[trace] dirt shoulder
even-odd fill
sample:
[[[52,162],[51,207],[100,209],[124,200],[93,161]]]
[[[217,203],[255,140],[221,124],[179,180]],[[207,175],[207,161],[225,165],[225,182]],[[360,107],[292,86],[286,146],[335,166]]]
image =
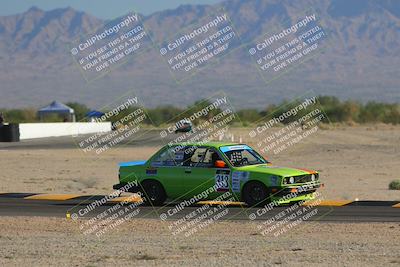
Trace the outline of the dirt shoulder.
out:
[[[359,223],[349,224],[308,222],[278,237],[265,237],[258,233],[254,223],[244,222],[218,222],[187,238],[182,236],[172,237],[165,224],[158,220],[139,219],[126,222],[114,230],[98,238],[94,236],[84,236],[79,230],[78,223],[57,218],[24,217],[18,218],[0,217],[0,266],[110,266],[114,265],[123,266],[242,266],[246,264],[253,266],[365,266],[400,266],[400,241],[398,237],[400,225],[389,223],[375,223],[369,224]]]

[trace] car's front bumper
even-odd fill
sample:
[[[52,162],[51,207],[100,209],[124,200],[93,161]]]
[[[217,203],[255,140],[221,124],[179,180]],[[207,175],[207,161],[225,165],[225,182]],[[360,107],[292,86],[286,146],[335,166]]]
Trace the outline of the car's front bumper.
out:
[[[315,191],[323,185],[319,182],[308,183],[299,185],[293,185],[281,187],[277,187],[271,188],[271,200],[276,201],[281,204],[300,201],[305,200],[310,200],[315,199]]]

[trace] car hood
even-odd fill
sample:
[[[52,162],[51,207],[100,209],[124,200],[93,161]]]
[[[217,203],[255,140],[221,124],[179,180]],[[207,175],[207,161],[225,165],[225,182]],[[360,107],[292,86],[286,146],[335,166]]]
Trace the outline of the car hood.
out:
[[[291,176],[305,175],[309,174],[316,173],[316,171],[303,169],[292,168],[275,166],[270,164],[260,164],[256,165],[251,165],[237,168],[242,171],[246,171],[258,173],[274,175],[286,177]]]
[[[137,166],[143,165],[147,162],[145,161],[141,160],[143,161],[139,161],[123,162],[119,163],[119,166],[122,167]]]

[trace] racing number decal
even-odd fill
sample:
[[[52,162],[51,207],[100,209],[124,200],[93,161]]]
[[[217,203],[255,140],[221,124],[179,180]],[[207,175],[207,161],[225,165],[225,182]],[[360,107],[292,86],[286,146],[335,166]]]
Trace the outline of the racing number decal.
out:
[[[215,182],[217,186],[216,188],[218,192],[223,191],[228,191],[229,189],[229,175],[225,174],[217,174],[215,177]]]
[[[215,181],[216,189],[217,192],[224,192],[229,191],[229,187],[230,171],[228,170],[217,170],[215,177]]]

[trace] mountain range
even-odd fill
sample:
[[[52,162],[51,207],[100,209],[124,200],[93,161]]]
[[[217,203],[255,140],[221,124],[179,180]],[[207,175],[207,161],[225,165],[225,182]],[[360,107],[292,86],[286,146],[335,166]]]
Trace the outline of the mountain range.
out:
[[[236,107],[262,108],[271,103],[295,98],[311,90],[318,95],[333,95],[343,99],[366,101],[400,102],[400,1],[392,0],[302,0],[298,1],[282,0],[229,0],[215,6],[201,5],[184,5],[174,9],[157,12],[148,16],[142,16],[143,23],[151,35],[160,39],[173,37],[179,31],[221,8],[227,13],[241,40],[245,44],[261,38],[267,33],[283,24],[294,25],[300,15],[310,8],[316,12],[321,21],[328,36],[325,46],[321,53],[302,63],[280,77],[266,83],[259,71],[244,49],[239,49],[202,69],[185,81],[177,83],[172,77],[168,66],[156,48],[147,50],[141,57],[134,57],[102,77],[93,81],[87,82],[71,56],[70,46],[78,37],[89,33],[110,22],[70,8],[64,8],[46,11],[33,7],[21,14],[0,17],[0,108],[29,107],[41,107],[54,100],[84,103],[93,108],[99,108],[112,102],[128,91],[134,91],[147,106],[172,105],[185,106],[220,91],[225,92]]]

